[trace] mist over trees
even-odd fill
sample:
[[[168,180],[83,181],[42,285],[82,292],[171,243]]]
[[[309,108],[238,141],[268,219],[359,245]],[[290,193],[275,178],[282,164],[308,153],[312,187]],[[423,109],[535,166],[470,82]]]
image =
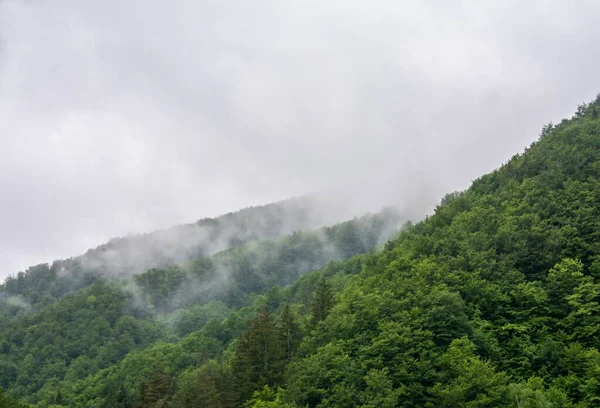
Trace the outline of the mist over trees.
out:
[[[44,265],[33,267],[22,273],[26,275],[55,274],[67,274],[71,280],[80,274],[109,275],[113,277],[127,277],[150,269],[199,259],[227,249],[240,246],[247,242],[274,239],[288,235],[296,231],[314,229],[344,221],[358,215],[356,208],[331,195],[321,194],[308,194],[304,196],[256,207],[246,208],[234,213],[228,213],[216,218],[203,218],[194,223],[175,226],[164,230],[112,239],[108,242],[95,248],[88,250],[84,255],[68,259],[55,261],[51,266],[52,271],[39,271]],[[18,278],[22,275],[18,272],[14,278]]]
[[[403,217],[390,210],[316,230],[298,231],[277,239],[249,241],[212,255],[118,275],[76,272],[79,287],[65,289],[61,271],[43,264],[3,283],[0,309],[0,403],[16,405],[13,398],[38,407],[242,407],[253,408],[276,407],[597,407],[600,399],[600,141],[600,98],[580,106],[572,118],[543,128],[539,140],[498,169],[475,180],[469,190],[447,194],[428,218],[397,231]]]
[[[0,293],[0,386],[19,396],[32,396],[28,400],[41,404],[59,405],[56,394],[60,389],[60,400],[68,401],[70,386],[65,385],[114,366],[132,352],[144,349],[158,342],[171,342],[203,329],[211,334],[201,338],[209,348],[201,353],[206,358],[219,354],[241,331],[246,317],[230,320],[224,328],[218,323],[236,310],[245,312],[240,316],[247,316],[260,293],[267,292],[275,296],[279,287],[287,285],[309,271],[320,269],[333,260],[343,259],[370,249],[397,233],[402,221],[397,211],[386,209],[378,213],[320,229],[299,231],[278,240],[255,241],[203,258],[180,264],[152,268],[128,278],[128,274],[98,273],[97,269],[81,267],[74,272],[57,269],[63,261],[48,265],[39,265],[6,280]],[[285,319],[285,346],[281,349],[288,362],[299,340],[298,328],[289,309]],[[159,370],[136,382],[136,391],[142,394],[159,386],[153,383],[167,375]],[[132,391],[121,384],[116,393],[122,396]],[[142,398],[155,402],[163,398],[155,395]],[[187,367],[195,361],[187,359],[181,367]]]

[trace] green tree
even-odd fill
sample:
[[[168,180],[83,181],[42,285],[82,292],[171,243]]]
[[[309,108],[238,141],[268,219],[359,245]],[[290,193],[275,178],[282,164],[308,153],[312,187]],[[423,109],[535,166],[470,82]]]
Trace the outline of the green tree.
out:
[[[571,311],[565,320],[566,326],[567,324],[575,339],[589,346],[600,347],[600,341],[599,337],[600,331],[600,284],[594,283],[592,278],[588,278],[575,288],[573,294],[567,296],[568,303],[571,307]]]
[[[152,377],[148,380],[141,380],[137,401],[135,405],[138,408],[156,408],[165,407],[170,396],[172,385],[171,377],[159,370],[153,372]]]
[[[302,334],[299,326],[296,321],[295,317],[289,305],[286,302],[279,318],[279,328],[282,346],[283,346],[285,358],[287,362],[291,361],[302,338]]]
[[[176,266],[163,269],[153,268],[140,275],[134,275],[134,282],[139,285],[143,292],[150,301],[156,311],[163,314],[170,310],[173,296],[179,289],[186,277],[185,271]]]
[[[372,369],[365,375],[364,380],[366,387],[361,396],[362,403],[362,407],[367,408],[392,408],[397,407],[403,392],[402,389],[395,388],[392,380],[389,375],[389,370],[387,367],[382,369]]]
[[[279,331],[272,315],[265,306],[261,313],[247,322],[247,329],[238,339],[232,364],[239,403],[245,402],[256,391],[261,390],[264,386],[275,387],[281,385],[283,378],[283,370],[285,358],[285,351],[282,345]]]
[[[313,325],[315,325],[326,318],[334,304],[333,292],[331,286],[323,276],[319,281],[315,289],[311,307]]]
[[[491,364],[480,359],[475,352],[475,345],[465,337],[453,341],[448,350],[441,358],[444,368],[443,374],[445,378],[430,389],[433,397],[432,406],[449,408],[462,406],[467,407],[506,407],[508,400],[508,377],[503,373],[497,373]]]
[[[6,394],[2,388],[0,388],[0,408],[26,408],[27,406],[18,402]]]
[[[250,399],[244,404],[244,408],[292,408],[292,406],[287,403],[283,402],[279,393],[277,393],[272,389],[269,386],[265,385],[263,389],[259,391],[255,391],[251,399]]]
[[[583,271],[583,266],[581,262],[570,258],[566,258],[557,263],[548,273],[547,282],[547,286],[550,299],[551,310],[556,317],[564,317],[567,310],[566,306],[567,302],[567,297],[571,295],[576,287],[581,283],[584,278]]]

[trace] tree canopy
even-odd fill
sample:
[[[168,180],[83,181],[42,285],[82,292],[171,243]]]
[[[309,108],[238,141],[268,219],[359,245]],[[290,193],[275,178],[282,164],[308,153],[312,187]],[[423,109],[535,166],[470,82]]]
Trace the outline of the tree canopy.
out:
[[[539,140],[498,169],[475,180],[469,190],[448,194],[425,220],[409,226],[378,248],[382,231],[398,220],[385,212],[314,232],[300,231],[278,241],[256,241],[192,262],[151,268],[130,278],[110,279],[95,277],[76,290],[61,290],[61,272],[52,266],[39,266],[4,283],[0,320],[0,387],[0,407],[19,406],[13,397],[38,407],[333,407],[597,407],[600,403],[600,99],[580,106],[573,118],[543,128]]]

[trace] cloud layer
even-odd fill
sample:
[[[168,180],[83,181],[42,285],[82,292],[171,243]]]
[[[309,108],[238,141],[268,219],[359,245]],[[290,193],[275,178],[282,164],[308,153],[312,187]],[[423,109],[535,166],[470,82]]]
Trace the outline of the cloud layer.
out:
[[[335,190],[347,192],[367,210],[402,201],[426,211],[446,192],[467,187],[472,179],[496,167],[535,140],[543,124],[569,116],[579,103],[592,99],[600,90],[598,40],[600,36],[600,4],[593,0],[557,1],[428,1],[418,2],[338,0],[184,1],[0,0],[0,278],[38,262],[78,254],[114,236],[164,227],[312,191]]]

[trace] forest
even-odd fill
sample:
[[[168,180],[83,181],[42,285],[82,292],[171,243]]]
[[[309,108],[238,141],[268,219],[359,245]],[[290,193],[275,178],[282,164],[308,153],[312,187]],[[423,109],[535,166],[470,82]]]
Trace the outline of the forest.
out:
[[[600,95],[594,101],[580,105],[572,118],[544,126],[537,141],[494,171],[475,180],[468,190],[446,194],[432,214],[417,223],[407,222],[392,208],[320,229],[310,228],[253,236],[214,253],[201,252],[180,262],[162,261],[152,267],[115,272],[75,259],[40,265],[7,279],[0,289],[0,408],[9,407],[243,407],[247,408],[380,407],[598,407],[600,401]]]

